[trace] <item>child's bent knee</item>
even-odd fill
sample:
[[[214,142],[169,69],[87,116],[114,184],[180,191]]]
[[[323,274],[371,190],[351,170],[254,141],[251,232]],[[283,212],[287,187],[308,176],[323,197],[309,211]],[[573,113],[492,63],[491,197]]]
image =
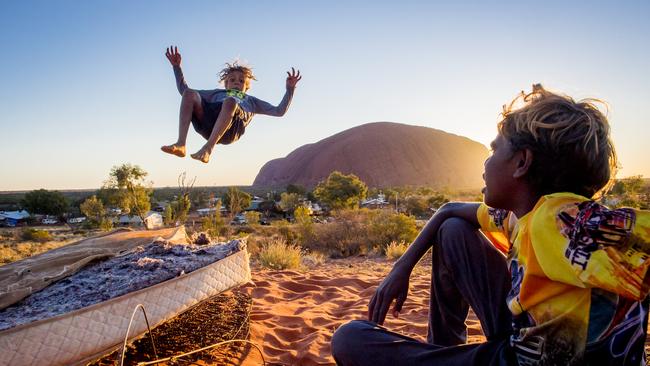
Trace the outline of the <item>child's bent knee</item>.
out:
[[[222,108],[233,110],[236,108],[237,104],[237,103],[234,98],[227,98],[223,101]]]
[[[373,327],[371,324],[365,321],[351,321],[339,327],[332,336],[331,344],[331,348],[333,356],[338,359],[346,359],[358,352],[359,343],[363,343],[363,337],[362,332]]]
[[[439,229],[439,233],[449,234],[454,235],[454,233],[460,233],[468,231],[476,231],[477,229],[473,227],[470,223],[465,220],[461,218],[456,217],[452,217],[445,220],[441,225]]]
[[[200,98],[200,96],[198,92],[194,90],[190,89],[185,89],[187,90],[183,91],[182,98],[185,99],[190,98],[188,99],[193,99]]]

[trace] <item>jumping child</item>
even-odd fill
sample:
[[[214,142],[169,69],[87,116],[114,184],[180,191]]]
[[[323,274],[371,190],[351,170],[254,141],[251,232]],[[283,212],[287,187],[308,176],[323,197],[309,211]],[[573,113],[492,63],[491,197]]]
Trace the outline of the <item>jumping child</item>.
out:
[[[368,321],[352,321],[339,328],[332,338],[332,354],[339,365],[633,365],[645,365],[644,345],[648,318],[648,293],[650,289],[650,212],[628,208],[611,209],[593,200],[608,184],[616,169],[616,158],[607,118],[594,106],[594,100],[575,101],[569,97],[552,93],[536,85],[532,93],[522,96],[523,107],[516,109],[513,101],[504,111],[496,139],[491,143],[492,153],[484,165],[484,203],[449,203],[436,212],[377,289],[369,304]],[[428,248],[432,248],[432,271],[427,344],[393,332],[381,326],[393,302],[392,314],[397,317],[407,297],[411,272]],[[483,343],[466,344],[467,330],[465,323],[469,307],[477,314],[487,341]]]
[[[179,132],[177,142],[171,145],[162,146],[160,150],[183,158],[186,154],[186,141],[190,122],[196,131],[207,140],[205,145],[191,157],[204,163],[208,162],[213,149],[216,144],[229,144],[238,140],[243,134],[247,126],[255,114],[262,114],[279,117],[285,114],[289,106],[297,84],[301,79],[300,72],[292,68],[286,79],[286,93],[277,107],[245,93],[250,89],[250,80],[256,80],[250,68],[239,64],[235,61],[231,64],[227,63],[225,68],[219,73],[220,80],[226,89],[200,90],[190,89],[184,79],[181,67],[181,55],[176,47],[172,46],[166,49],[166,56],[173,68],[178,90],[182,97],[179,116]]]

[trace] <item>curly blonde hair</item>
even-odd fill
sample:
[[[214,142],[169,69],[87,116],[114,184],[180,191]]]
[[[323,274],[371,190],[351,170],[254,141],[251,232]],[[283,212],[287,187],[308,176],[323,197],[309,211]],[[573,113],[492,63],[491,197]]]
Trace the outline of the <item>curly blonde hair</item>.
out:
[[[219,78],[220,82],[223,82],[231,72],[237,71],[242,73],[245,77],[251,80],[257,80],[254,75],[251,67],[244,65],[240,64],[238,60],[236,60],[231,63],[225,63],[226,67],[219,72]]]
[[[610,135],[610,128],[606,115],[597,108],[596,104],[607,106],[603,101],[591,98],[576,102],[571,97],[552,93],[537,83],[529,94],[523,92],[509,104],[504,106],[502,114],[503,118],[498,124],[499,133],[510,142],[515,151],[529,149],[533,154],[533,160],[527,177],[537,193],[541,195],[559,192],[571,192],[590,198],[597,198],[610,186],[617,169],[617,157]],[[520,103],[524,105],[517,108]]]

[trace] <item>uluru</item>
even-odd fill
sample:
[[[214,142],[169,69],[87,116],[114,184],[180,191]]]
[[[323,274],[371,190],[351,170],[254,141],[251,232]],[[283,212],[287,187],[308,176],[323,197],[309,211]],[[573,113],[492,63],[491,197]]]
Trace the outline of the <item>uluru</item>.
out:
[[[425,186],[440,188],[464,189],[479,188],[483,185],[482,177],[483,163],[488,155],[488,150],[484,145],[468,138],[427,127],[388,122],[375,122],[354,127],[311,144],[303,145],[284,157],[269,161],[261,168],[252,185],[260,187],[282,187],[288,184],[297,184],[308,188],[312,188],[334,171],[356,175],[370,187]]]

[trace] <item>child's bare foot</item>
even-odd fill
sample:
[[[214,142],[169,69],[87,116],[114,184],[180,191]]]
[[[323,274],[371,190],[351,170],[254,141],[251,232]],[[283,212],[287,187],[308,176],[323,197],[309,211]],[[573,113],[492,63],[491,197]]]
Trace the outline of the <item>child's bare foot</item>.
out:
[[[185,146],[179,146],[175,144],[171,144],[173,145],[166,145],[161,147],[161,150],[164,152],[175,155],[179,157],[185,157],[186,153],[186,149]]]
[[[206,148],[202,148],[197,152],[191,155],[192,158],[200,161],[204,163],[208,163],[210,158],[211,152],[209,152]]]

